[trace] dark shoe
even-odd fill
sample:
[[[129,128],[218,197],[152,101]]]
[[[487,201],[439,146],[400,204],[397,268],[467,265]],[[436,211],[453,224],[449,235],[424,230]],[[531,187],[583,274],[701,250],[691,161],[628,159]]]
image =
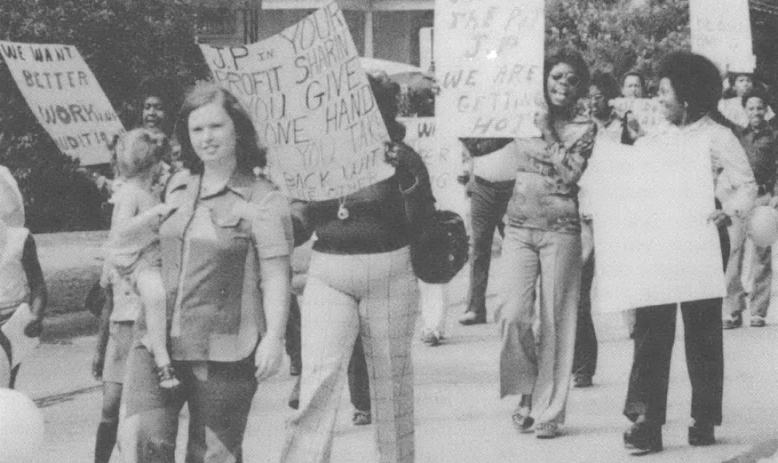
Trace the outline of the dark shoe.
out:
[[[299,407],[300,385],[300,379],[299,376],[290,394],[288,401],[288,406],[293,409],[297,410]]]
[[[371,411],[366,411],[356,410],[353,414],[352,421],[355,426],[367,425],[371,424]]]
[[[623,437],[624,443],[626,448],[636,450],[630,454],[637,456],[663,451],[661,425],[658,425],[645,422],[640,422],[632,425],[628,430],[624,432]]]
[[[581,374],[576,374],[574,377],[574,387],[579,388],[585,388],[593,386],[592,376]]]
[[[688,428],[688,441],[691,446],[707,446],[715,444],[714,425],[706,423],[695,422],[695,424]]]
[[[486,314],[482,313],[480,314],[472,311],[468,311],[459,318],[459,323],[466,326],[486,323]]]
[[[742,314],[730,314],[732,315],[728,318],[723,319],[722,324],[722,328],[726,330],[738,328],[742,326]]]

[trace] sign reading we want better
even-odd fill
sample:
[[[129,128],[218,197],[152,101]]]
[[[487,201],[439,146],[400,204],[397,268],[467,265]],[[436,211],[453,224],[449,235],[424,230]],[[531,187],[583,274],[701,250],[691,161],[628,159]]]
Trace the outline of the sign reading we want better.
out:
[[[93,74],[75,47],[66,45],[46,44],[34,44],[0,41],[0,52],[20,90],[39,122],[49,134],[63,153],[78,159],[83,166],[110,162],[108,145],[115,135],[125,131],[117,115]]]
[[[365,74],[360,66],[358,54],[342,13],[333,1],[282,32],[263,41],[244,46],[228,47],[200,46],[216,83],[234,94],[250,113],[262,141],[268,145],[268,162],[272,180],[283,187],[290,196],[306,200],[325,200],[344,196],[391,176],[395,169],[384,161],[384,142],[390,139]]]
[[[436,75],[441,92],[436,101],[436,113],[442,116],[438,124],[449,126],[445,131],[460,137],[535,137],[541,134],[533,123],[538,103],[542,103],[544,47],[544,0],[507,1],[503,0],[435,0],[435,59]]]

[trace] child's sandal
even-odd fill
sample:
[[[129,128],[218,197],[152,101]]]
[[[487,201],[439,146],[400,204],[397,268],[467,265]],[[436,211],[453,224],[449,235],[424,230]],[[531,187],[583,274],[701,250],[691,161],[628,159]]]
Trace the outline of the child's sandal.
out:
[[[169,364],[156,368],[156,370],[159,382],[159,386],[164,389],[173,389],[179,386],[180,382],[175,376],[175,372],[171,364]]]

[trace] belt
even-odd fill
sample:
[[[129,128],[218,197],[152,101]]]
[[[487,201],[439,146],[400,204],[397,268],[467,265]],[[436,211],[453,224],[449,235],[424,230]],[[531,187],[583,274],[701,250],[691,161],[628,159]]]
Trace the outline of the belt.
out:
[[[484,179],[482,177],[475,175],[474,178],[476,183],[490,187],[494,188],[503,189],[512,189],[515,184],[515,180],[496,181],[494,182]]]

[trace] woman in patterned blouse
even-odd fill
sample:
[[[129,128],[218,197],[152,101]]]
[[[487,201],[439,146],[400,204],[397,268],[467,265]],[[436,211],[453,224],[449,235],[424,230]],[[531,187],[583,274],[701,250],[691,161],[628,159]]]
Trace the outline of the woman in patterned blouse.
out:
[[[567,396],[571,378],[581,270],[581,233],[577,196],[577,184],[591,154],[597,127],[589,118],[575,113],[576,101],[588,88],[589,72],[583,58],[575,51],[561,50],[546,57],[544,69],[544,94],[547,107],[540,110],[535,122],[543,138],[517,139],[514,144],[520,165],[513,194],[508,206],[503,256],[506,263],[503,307],[501,324],[502,344],[500,363],[501,397],[518,394],[522,397],[511,419],[520,432],[529,432],[534,428],[537,438],[554,438],[564,421]],[[532,329],[535,311],[536,283],[539,277],[541,282],[539,349]]]

